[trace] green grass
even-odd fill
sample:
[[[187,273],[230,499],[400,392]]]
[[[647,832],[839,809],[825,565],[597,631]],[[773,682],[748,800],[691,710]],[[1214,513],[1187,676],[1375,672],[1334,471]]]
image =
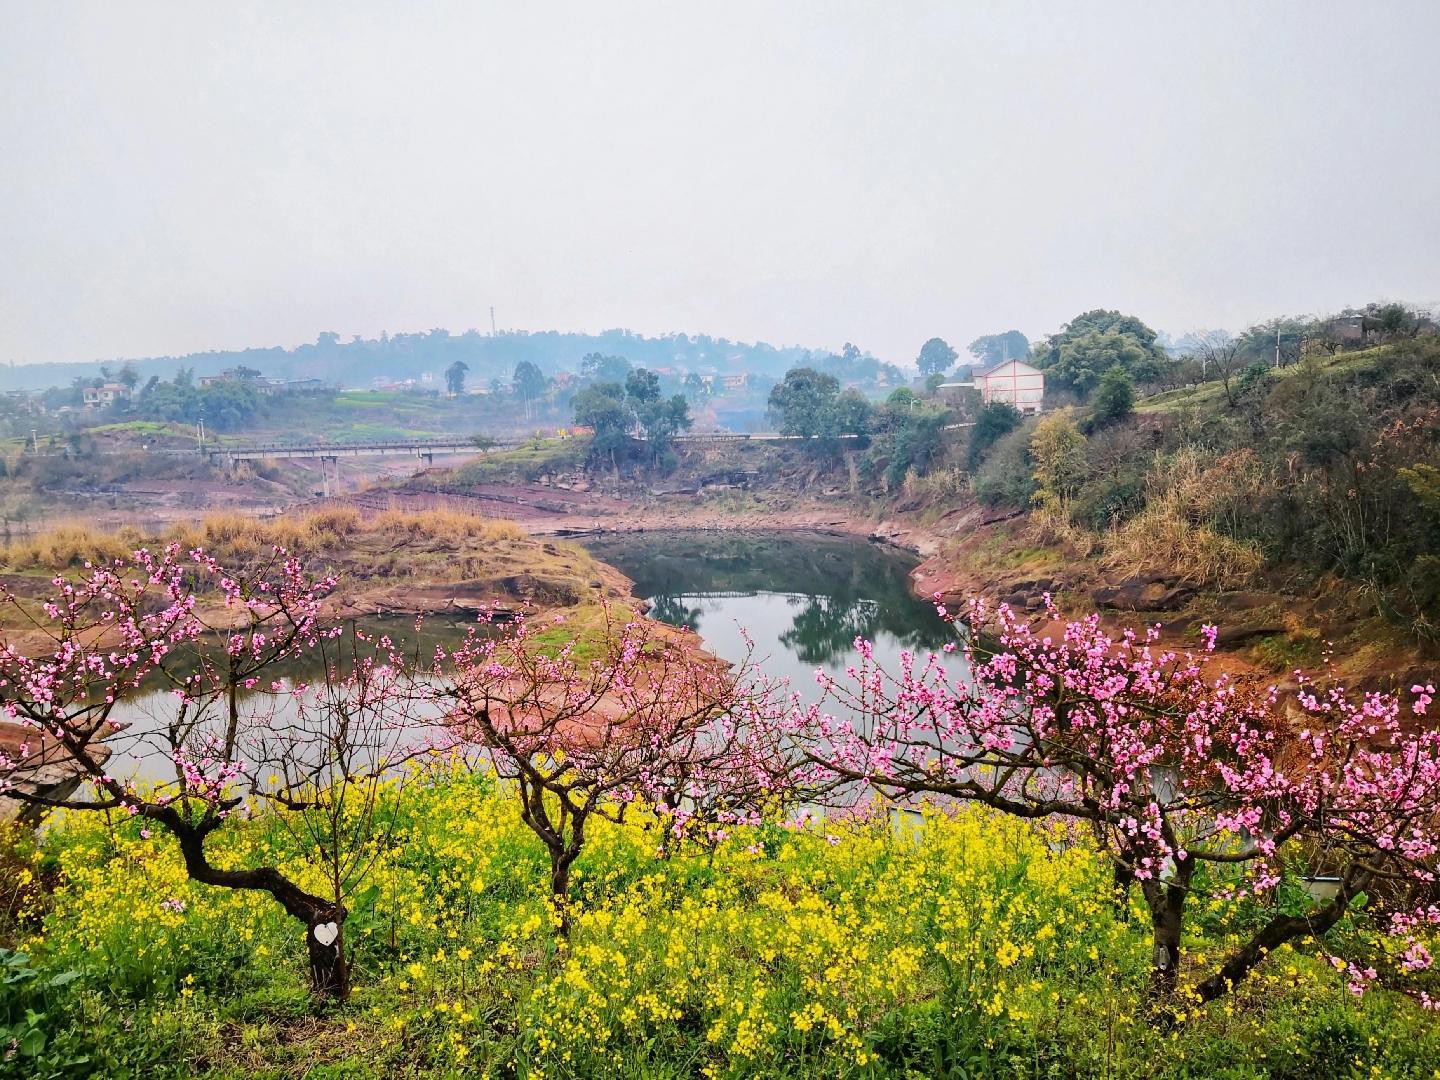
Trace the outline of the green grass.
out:
[[[1153,1023],[1140,1001],[1149,955],[1148,923],[1136,898],[1123,912],[1112,904],[1108,863],[1083,839],[981,811],[931,816],[919,831],[899,833],[887,822],[832,822],[809,831],[766,825],[740,828],[713,848],[685,845],[661,858],[650,830],[595,823],[575,871],[574,930],[567,946],[552,935],[543,847],[521,823],[512,791],[462,769],[416,780],[386,796],[387,827],[375,863],[352,892],[346,929],[358,989],[348,1004],[320,1006],[305,993],[301,929],[265,896],[189,884],[171,840],[137,821],[86,815],[55,822],[37,852],[16,851],[18,863],[45,872],[50,887],[29,890],[25,949],[37,978],[0,986],[0,1023],[38,1014],[47,1042],[15,1075],[188,1077],[549,1076],[588,1077],[1268,1077],[1431,1076],[1440,1062],[1440,1027],[1402,992],[1415,984],[1368,948],[1363,914],[1340,925],[1326,946],[1281,947],[1235,995],[1206,1007],[1184,1007],[1178,1025]],[[211,841],[221,862],[272,863],[315,884],[321,879],[301,840],[269,813],[228,823]],[[1196,901],[1186,940],[1187,980],[1208,969],[1264,911],[1252,901]],[[1382,987],[1357,1001],[1328,961],[1327,951],[1383,966]]]
[[[535,439],[517,448],[487,453],[455,468],[450,475],[450,482],[459,485],[500,481],[515,482],[533,479],[543,473],[574,471],[582,465],[589,448],[589,439],[584,437],[567,438]]]
[[[1294,378],[1313,373],[1323,376],[1351,373],[1377,368],[1385,363],[1386,357],[1393,351],[1393,346],[1383,345],[1364,350],[1338,353],[1332,356],[1315,356],[1279,369],[1269,369],[1271,377],[1279,379]],[[1196,406],[1218,407],[1226,403],[1223,383],[1216,378],[1190,387],[1182,387],[1146,397],[1136,402],[1136,412],[1161,412]],[[1241,377],[1238,373],[1232,379],[1232,384]]]

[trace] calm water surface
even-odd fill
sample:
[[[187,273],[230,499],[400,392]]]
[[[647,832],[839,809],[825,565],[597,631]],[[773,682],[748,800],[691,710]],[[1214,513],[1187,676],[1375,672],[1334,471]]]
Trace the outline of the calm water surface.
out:
[[[888,668],[896,669],[901,650],[938,651],[956,633],[936,615],[933,605],[912,597],[907,576],[919,560],[902,552],[858,538],[793,533],[751,534],[708,532],[658,532],[589,539],[584,544],[596,557],[613,565],[635,581],[635,593],[652,604],[651,616],[698,631],[708,650],[730,661],[743,660],[747,648],[742,630],[755,642],[754,660],[767,676],[789,679],[803,695],[812,691],[816,667],[838,674],[859,658],[853,643],[858,635],[875,642],[875,656]],[[954,655],[946,663],[957,674],[963,671],[963,662]]]
[[[907,578],[917,559],[858,538],[789,533],[652,532],[585,540],[584,547],[635,580],[635,594],[651,603],[651,616],[696,630],[710,652],[737,663],[746,657],[746,632],[754,643],[753,661],[764,675],[789,681],[803,697],[814,697],[816,667],[839,675],[858,658],[853,642],[858,636],[874,641],[876,657],[893,671],[902,650],[937,651],[955,635],[929,604],[912,597]],[[169,694],[151,692],[122,703],[114,715],[128,730],[114,741],[115,755],[108,766],[114,773],[160,779],[174,774],[149,733],[163,728],[175,705]],[[386,632],[429,655],[436,644],[459,641],[468,624],[434,617],[427,619],[419,642],[411,619],[369,620],[362,625],[373,634]],[[284,672],[290,680],[314,681],[322,672],[312,657]],[[946,660],[953,673],[963,674],[963,661],[955,654]],[[292,710],[281,705],[278,720],[292,719]],[[274,707],[274,703],[255,700],[250,707]]]

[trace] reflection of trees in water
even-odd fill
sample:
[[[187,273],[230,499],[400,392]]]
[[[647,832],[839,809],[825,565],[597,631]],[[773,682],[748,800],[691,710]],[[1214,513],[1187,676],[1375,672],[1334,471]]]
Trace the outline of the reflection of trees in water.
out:
[[[941,622],[931,609],[907,597],[905,604],[889,604],[865,597],[832,595],[805,597],[789,628],[779,639],[805,663],[828,664],[850,651],[857,636],[872,640],[882,633],[890,634],[904,647],[919,649],[937,649],[952,638],[952,631]]]
[[[825,664],[848,652],[857,636],[891,635],[907,648],[938,649],[954,633],[935,616],[932,606],[911,596],[908,575],[916,560],[857,538],[735,535],[649,534],[592,542],[590,549],[595,557],[613,564],[635,580],[637,594],[654,598],[653,616],[678,625],[696,628],[701,610],[689,607],[683,598],[726,593],[780,593],[795,596],[796,611],[790,627],[779,640],[804,663]]]
[[[685,598],[677,595],[662,595],[653,598],[653,605],[648,614],[653,618],[674,626],[683,626],[693,631],[697,630],[701,611],[700,607],[691,607],[685,602]]]
[[[877,606],[870,602],[847,603],[830,596],[809,596],[791,601],[800,608],[793,617],[791,628],[780,635],[780,641],[805,663],[825,664],[844,654],[857,636],[874,638]]]
[[[841,592],[848,586],[862,586],[877,599],[887,591],[909,600],[906,576],[916,562],[901,553],[852,537],[734,534],[648,533],[587,541],[587,548],[595,557],[616,566],[636,582],[636,594],[649,597],[681,594],[774,592],[824,595]]]

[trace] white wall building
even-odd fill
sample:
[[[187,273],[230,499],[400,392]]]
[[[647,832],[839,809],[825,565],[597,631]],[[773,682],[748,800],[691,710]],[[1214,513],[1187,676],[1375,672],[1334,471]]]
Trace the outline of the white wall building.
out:
[[[1007,402],[1023,413],[1032,414],[1041,412],[1044,394],[1044,377],[1043,372],[1021,360],[1008,360],[981,374],[976,375],[974,381],[981,394],[984,403]]]

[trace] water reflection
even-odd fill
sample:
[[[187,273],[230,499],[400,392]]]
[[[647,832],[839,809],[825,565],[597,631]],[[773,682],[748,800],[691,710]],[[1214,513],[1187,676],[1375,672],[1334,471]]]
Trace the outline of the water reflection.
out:
[[[446,617],[428,617],[418,625],[413,617],[373,617],[344,622],[346,633],[338,641],[302,651],[267,670],[265,682],[241,694],[242,725],[249,731],[283,731],[301,722],[301,703],[294,693],[298,686],[314,687],[323,683],[329,666],[342,678],[353,668],[352,645],[363,655],[379,655],[374,644],[384,638],[418,671],[434,657],[437,647],[449,648],[462,641],[473,622]],[[110,754],[105,768],[114,775],[155,783],[175,781],[176,767],[170,756],[168,732],[177,719],[181,702],[157,674],[141,684],[140,691],[118,701],[110,716],[118,731],[104,740]],[[222,725],[223,699],[187,704],[188,723],[200,734]],[[182,675],[195,670],[192,648],[179,648],[168,658],[171,672]],[[204,639],[201,646],[212,653],[223,649],[222,638]],[[413,731],[417,740],[438,729],[420,724]],[[353,645],[358,630],[370,644]],[[438,722],[440,706],[430,707],[429,714]]]
[[[731,660],[744,656],[746,644],[742,629],[754,639],[763,671],[774,677],[808,678],[817,666],[838,672],[855,659],[854,638],[872,639],[882,663],[892,661],[902,649],[939,650],[955,633],[935,613],[932,605],[910,595],[908,575],[918,561],[906,554],[856,538],[793,534],[647,533],[592,539],[585,544],[595,557],[613,564],[635,581],[635,593],[651,601],[653,617],[698,631],[711,651]]]

